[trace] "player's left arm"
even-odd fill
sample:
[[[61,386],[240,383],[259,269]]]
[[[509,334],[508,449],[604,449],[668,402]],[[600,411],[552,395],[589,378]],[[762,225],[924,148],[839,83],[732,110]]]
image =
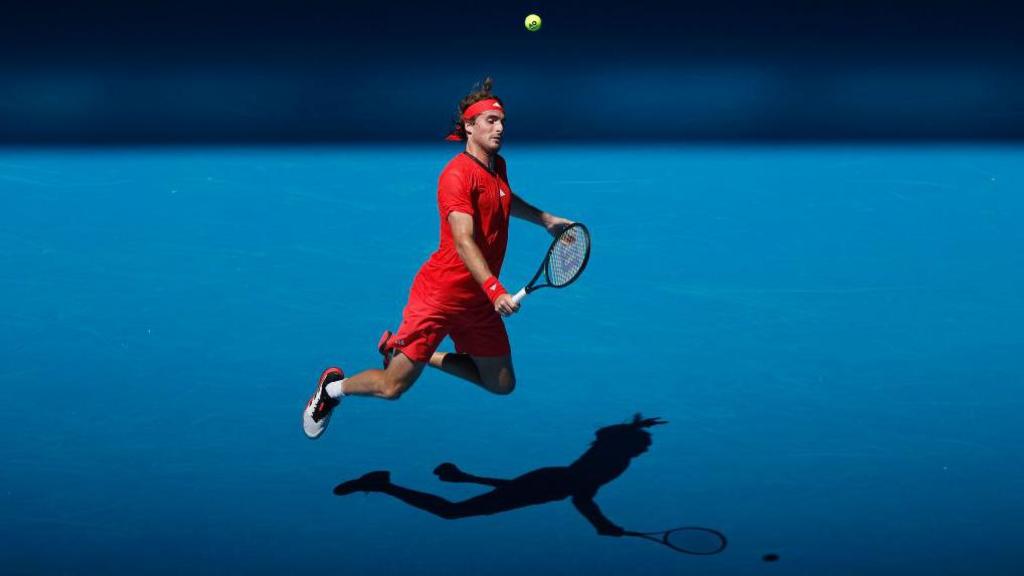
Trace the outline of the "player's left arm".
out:
[[[574,223],[573,221],[557,216],[541,210],[531,205],[516,195],[512,193],[511,204],[511,216],[525,220],[544,227],[551,235],[557,237],[563,229]]]

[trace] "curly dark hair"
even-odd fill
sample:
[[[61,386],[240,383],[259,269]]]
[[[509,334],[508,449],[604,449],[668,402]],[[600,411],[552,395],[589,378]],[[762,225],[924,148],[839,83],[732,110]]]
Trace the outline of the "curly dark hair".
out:
[[[596,439],[591,445],[591,450],[609,453],[635,455],[643,452],[651,443],[651,434],[644,429],[650,427],[668,423],[660,418],[645,418],[637,412],[630,423],[607,426],[600,429],[595,433]]]
[[[504,107],[502,100],[492,93],[492,89],[494,81],[491,77],[486,77],[480,82],[475,84],[471,92],[462,98],[458,106],[458,111],[453,120],[453,126],[450,133],[455,135],[462,140],[466,140],[467,138],[462,118],[462,114],[468,107],[477,102],[486,99],[495,99]],[[475,120],[475,116],[468,121],[471,123]]]

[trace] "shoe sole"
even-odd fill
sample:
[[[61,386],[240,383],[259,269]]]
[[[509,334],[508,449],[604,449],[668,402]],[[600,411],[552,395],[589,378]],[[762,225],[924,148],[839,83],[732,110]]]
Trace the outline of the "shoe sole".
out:
[[[325,382],[328,377],[333,374],[337,374],[344,378],[344,372],[339,368],[335,367],[331,367],[324,370],[319,378],[317,391],[312,395],[303,411],[303,425],[305,422],[305,413],[317,398],[318,395],[326,394],[325,386]],[[305,436],[312,440],[318,439],[322,436],[323,430],[317,436],[310,436],[305,430],[305,426],[303,426],[303,431]]]

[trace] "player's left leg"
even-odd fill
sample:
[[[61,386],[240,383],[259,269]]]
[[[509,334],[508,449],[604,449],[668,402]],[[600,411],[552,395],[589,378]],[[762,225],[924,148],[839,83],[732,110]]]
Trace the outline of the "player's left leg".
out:
[[[497,357],[483,356],[474,356],[465,353],[447,352],[435,352],[430,359],[430,365],[445,372],[476,384],[490,392],[503,395],[510,394],[514,389],[516,380],[511,355]]]
[[[429,361],[431,366],[453,375],[474,383],[495,394],[510,394],[515,386],[515,376],[512,361],[510,344],[503,320],[497,312],[487,307],[466,311],[460,315],[453,324],[450,334],[458,352],[434,352]]]
[[[483,356],[472,356],[472,360],[476,365],[480,374],[481,384],[484,388],[496,394],[507,395],[515,389],[516,381],[511,355],[497,357]]]

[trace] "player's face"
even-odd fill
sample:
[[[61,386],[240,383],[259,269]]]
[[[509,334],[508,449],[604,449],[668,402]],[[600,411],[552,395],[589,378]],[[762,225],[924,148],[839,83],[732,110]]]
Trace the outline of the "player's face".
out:
[[[479,146],[492,152],[496,152],[500,148],[502,141],[504,126],[504,116],[501,112],[491,111],[487,111],[477,116],[475,122],[467,127],[467,132],[470,138]]]

